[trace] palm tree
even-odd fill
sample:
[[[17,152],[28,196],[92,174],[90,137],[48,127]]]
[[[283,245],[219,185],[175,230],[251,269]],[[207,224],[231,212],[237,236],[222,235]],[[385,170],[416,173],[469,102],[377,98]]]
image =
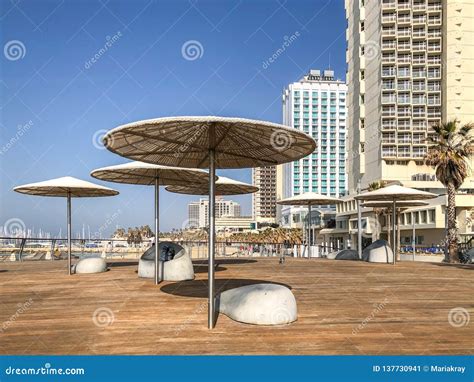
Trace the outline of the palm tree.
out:
[[[447,122],[432,126],[434,134],[429,136],[428,140],[431,144],[427,152],[425,159],[426,163],[435,168],[436,176],[439,181],[446,187],[448,196],[447,211],[447,225],[448,230],[447,235],[448,253],[447,262],[459,262],[457,250],[457,238],[455,198],[456,192],[462,184],[468,175],[468,160],[474,152],[474,125],[470,123],[459,127],[457,120],[452,120]]]

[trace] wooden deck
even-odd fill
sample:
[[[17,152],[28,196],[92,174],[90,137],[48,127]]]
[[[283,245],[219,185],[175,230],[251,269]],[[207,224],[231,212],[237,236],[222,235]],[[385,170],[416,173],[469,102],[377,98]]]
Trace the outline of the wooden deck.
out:
[[[5,354],[474,354],[474,267],[408,262],[392,265],[323,260],[290,259],[280,266],[277,258],[255,259],[218,260],[222,264],[216,273],[218,288],[228,288],[260,281],[283,283],[291,287],[298,303],[298,321],[288,326],[268,327],[240,324],[221,314],[213,331],[207,330],[206,266],[196,266],[196,281],[155,285],[150,280],[138,279],[136,262],[114,262],[105,274],[67,276],[64,261],[43,261],[0,264],[0,353]],[[459,327],[450,326],[448,316],[452,308],[465,308],[472,322]]]

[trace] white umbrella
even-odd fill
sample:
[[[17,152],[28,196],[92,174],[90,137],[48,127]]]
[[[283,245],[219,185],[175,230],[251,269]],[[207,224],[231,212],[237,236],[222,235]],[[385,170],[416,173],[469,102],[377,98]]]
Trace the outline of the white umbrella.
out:
[[[220,196],[225,195],[236,195],[253,193],[258,191],[258,187],[253,186],[253,185],[237,181],[220,175],[215,184],[215,194]],[[183,194],[200,195],[209,195],[209,184],[189,184],[187,185],[171,185],[166,187],[165,189],[170,192]]]
[[[339,203],[342,201],[337,198],[312,192],[306,192],[298,195],[277,201],[277,204],[283,205],[300,206],[307,206],[308,208],[308,259],[310,256],[309,252],[311,245],[311,206],[316,205],[329,205]]]
[[[303,132],[273,123],[246,119],[206,116],[204,117],[170,117],[141,121],[121,126],[108,132],[104,137],[104,144],[110,150],[120,155],[133,159],[153,163],[183,167],[209,168],[210,177],[209,182],[209,294],[208,326],[213,329],[215,312],[214,274],[215,230],[215,168],[243,168],[275,165],[300,159],[312,153],[316,147],[315,141]]]
[[[103,180],[120,183],[143,185],[154,185],[155,189],[155,284],[158,284],[162,278],[162,265],[159,259],[159,186],[191,184],[191,185],[200,184],[207,185],[209,174],[203,170],[164,166],[136,161],[128,163],[100,168],[91,172],[91,176]]]
[[[390,185],[392,186],[383,187],[379,189],[372,191],[360,194],[354,197],[357,200],[372,201],[380,201],[391,202],[393,209],[392,213],[393,245],[393,264],[395,264],[395,258],[397,251],[395,226],[397,202],[404,201],[414,201],[430,199],[437,197],[438,195],[432,193],[398,185]],[[358,231],[362,228],[358,226]]]
[[[67,197],[67,229],[68,251],[68,273],[71,274],[71,197],[98,197],[119,195],[118,191],[96,184],[68,176],[50,180],[18,186],[14,188],[14,191],[25,194],[34,195],[56,197]]]

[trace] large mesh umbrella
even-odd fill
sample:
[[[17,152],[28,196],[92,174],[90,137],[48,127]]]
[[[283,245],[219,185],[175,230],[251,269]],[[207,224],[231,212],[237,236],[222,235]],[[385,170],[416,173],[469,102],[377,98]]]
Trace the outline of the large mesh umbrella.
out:
[[[108,132],[104,137],[104,145],[113,152],[132,159],[164,165],[199,168],[209,168],[209,267],[208,326],[213,329],[215,316],[214,273],[215,229],[215,168],[245,168],[275,165],[300,159],[312,153],[316,147],[315,141],[305,133],[278,124],[248,119],[207,116],[205,117],[170,117],[141,121],[121,126]]]
[[[68,252],[68,273],[71,274],[71,231],[72,227],[71,222],[71,197],[97,197],[118,195],[118,191],[96,184],[68,176],[50,180],[18,186],[14,188],[14,191],[25,194],[34,195],[56,197],[67,197],[67,230]]]
[[[277,204],[283,205],[298,206],[308,206],[308,238],[307,242],[308,246],[308,258],[310,257],[311,239],[311,206],[316,205],[329,205],[339,203],[342,201],[334,197],[333,197],[312,192],[306,192],[298,195],[277,201]]]
[[[397,253],[396,234],[396,224],[395,226],[397,202],[404,201],[414,201],[430,199],[437,197],[438,195],[432,193],[398,185],[393,185],[381,188],[374,191],[366,192],[356,196],[354,199],[368,201],[380,201],[391,202],[392,206],[393,252],[393,264],[395,264],[395,254]],[[358,226],[358,230],[362,229]]]
[[[159,260],[159,185],[183,185],[187,184],[196,185],[203,184],[205,187],[208,183],[208,173],[203,170],[164,166],[136,161],[128,163],[100,168],[91,172],[91,176],[103,180],[120,183],[143,185],[154,185],[155,189],[155,273],[155,284],[157,284],[162,280],[163,276],[162,264]]]

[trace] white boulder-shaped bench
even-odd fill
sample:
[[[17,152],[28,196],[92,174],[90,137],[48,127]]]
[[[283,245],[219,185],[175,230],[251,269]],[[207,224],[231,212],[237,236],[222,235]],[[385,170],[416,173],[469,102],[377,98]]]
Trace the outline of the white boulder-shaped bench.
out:
[[[191,258],[188,252],[184,248],[177,244],[169,242],[163,242],[159,244],[160,261],[163,265],[163,281],[175,281],[194,280],[194,270]],[[139,261],[138,272],[138,276],[144,278],[155,278],[155,248],[153,244],[141,257]],[[167,260],[167,254],[171,253],[175,254],[172,260]]]
[[[379,263],[393,263],[393,252],[389,245],[387,241],[383,240],[377,240],[371,244],[363,250],[362,255],[362,259],[363,261]]]
[[[99,257],[92,257],[90,258],[84,258],[78,261],[74,268],[76,274],[82,274],[101,273],[107,271],[107,264],[105,260]]]
[[[359,259],[359,257],[357,251],[350,249],[346,249],[339,251],[335,257],[335,260],[354,260],[358,261]]]
[[[226,315],[233,320],[244,323],[260,325],[277,325],[288,324],[297,320],[297,307],[295,297],[289,288],[283,285],[267,283],[248,285],[224,291],[219,295],[217,303],[220,312]]]

